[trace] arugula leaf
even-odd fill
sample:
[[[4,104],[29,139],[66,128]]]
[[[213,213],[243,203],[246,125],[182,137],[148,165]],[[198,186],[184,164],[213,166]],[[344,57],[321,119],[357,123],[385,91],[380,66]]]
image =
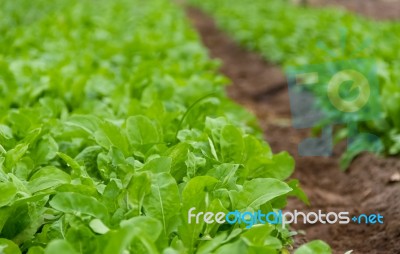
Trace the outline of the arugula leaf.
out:
[[[20,254],[21,252],[19,248],[14,242],[7,239],[1,238],[0,239],[0,252],[4,253],[5,254]]]
[[[101,203],[92,197],[77,193],[69,192],[62,193],[58,193],[52,198],[50,202],[50,206],[59,211],[66,213],[70,213],[78,215],[82,214],[86,214],[107,221],[109,217],[107,208]]]
[[[139,115],[137,116],[133,116],[128,118],[126,123],[127,135],[128,133],[128,138],[132,145],[140,145],[155,144],[161,142],[162,138],[161,134],[159,132],[159,128],[148,118],[145,116]]]
[[[330,247],[324,242],[320,240],[315,240],[303,245],[296,250],[295,253],[296,254],[312,254],[316,253],[327,254],[331,254],[332,252]]]
[[[234,206],[239,209],[243,209],[252,208],[255,210],[260,206],[275,198],[290,192],[292,189],[285,183],[279,180],[271,178],[258,178],[244,183],[242,191],[231,191],[231,194],[234,200]]]
[[[65,240],[55,240],[51,242],[50,242],[46,249],[45,250],[44,254],[52,254],[56,253],[65,254],[75,254],[79,253]]]
[[[170,228],[171,220],[180,213],[181,203],[179,191],[177,184],[174,178],[168,173],[160,173],[153,176],[152,181],[151,188],[151,192],[146,198],[143,205],[146,215],[156,218],[162,222],[165,236],[168,236]]]
[[[9,182],[2,182],[4,183],[0,183],[0,190],[1,194],[0,199],[0,207],[3,207],[8,205],[12,202],[14,198],[17,193],[17,189],[13,183]]]

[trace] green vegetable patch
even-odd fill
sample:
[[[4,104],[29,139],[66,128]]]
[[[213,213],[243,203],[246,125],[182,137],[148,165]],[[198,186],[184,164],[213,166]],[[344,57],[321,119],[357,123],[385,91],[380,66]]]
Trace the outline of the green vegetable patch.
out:
[[[227,80],[216,73],[217,63],[209,59],[197,36],[178,7],[166,0],[66,1],[19,0],[2,2],[0,10],[0,140],[0,252],[9,254],[140,253],[285,253],[292,243],[290,230],[280,225],[258,225],[246,230],[245,224],[188,224],[187,211],[194,206],[199,211],[254,211],[259,209],[265,212],[283,208],[289,195],[305,198],[295,181],[285,182],[294,170],[294,161],[286,151],[275,155],[264,141],[253,116],[227,99],[224,90]],[[306,253],[313,246],[305,247],[297,253]]]

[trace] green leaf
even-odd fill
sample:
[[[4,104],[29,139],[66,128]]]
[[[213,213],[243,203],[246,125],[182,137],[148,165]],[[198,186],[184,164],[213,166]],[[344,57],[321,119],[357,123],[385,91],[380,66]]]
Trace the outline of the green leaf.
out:
[[[173,146],[166,151],[163,155],[166,156],[170,157],[172,159],[171,170],[171,175],[178,181],[179,181],[184,177],[187,175],[187,170],[186,161],[187,155],[190,150],[190,145],[186,143],[178,143],[177,145]]]
[[[14,166],[25,154],[28,150],[29,146],[28,144],[18,144],[16,147],[8,151],[5,158],[5,166],[8,171],[10,171]]]
[[[234,241],[236,242],[226,244],[217,249],[214,253],[217,254],[237,254],[248,253],[248,248],[244,241],[242,240],[241,240]]]
[[[42,247],[38,246],[34,246],[30,248],[29,249],[27,253],[28,254],[45,254],[45,251]]]
[[[211,176],[219,180],[221,185],[228,188],[229,189],[236,189],[236,188],[237,172],[239,168],[239,164],[230,164],[226,163],[224,164],[218,165],[211,169],[207,172],[207,175]]]
[[[284,180],[291,176],[294,171],[295,167],[295,162],[292,156],[291,156],[286,152],[282,152],[273,156],[273,164],[268,166],[267,172],[268,171],[266,178],[267,177],[271,177],[276,178],[282,180]]]
[[[5,182],[1,183],[0,181],[0,194],[1,192],[0,199],[0,207],[3,207],[9,205],[13,200],[17,193],[17,189],[13,183],[9,182]]]
[[[14,242],[7,239],[1,238],[0,239],[0,253],[5,254],[21,254],[21,252],[19,248]]]
[[[40,140],[36,146],[32,147],[32,149],[31,156],[37,166],[47,162],[55,157],[56,157],[58,150],[58,145],[54,139],[51,136],[47,135]]]
[[[220,141],[222,160],[225,162],[232,162],[241,163],[243,158],[244,141],[243,140],[241,131],[239,129],[232,125],[227,125],[222,128],[221,134]]]
[[[13,213],[13,208],[9,206],[7,207],[0,207],[0,232],[1,232],[4,226],[9,218]]]
[[[198,251],[195,253],[200,254],[206,254],[211,253],[217,248],[221,246],[224,242],[227,236],[227,232],[222,232],[216,236],[212,239],[203,241],[199,246]]]
[[[35,173],[33,174],[28,183],[28,187],[29,191],[33,193],[58,186],[62,184],[70,183],[71,179],[70,175],[59,169],[55,167],[49,166],[47,167],[42,168]]]
[[[93,115],[72,115],[66,122],[67,125],[74,126],[78,127],[93,135],[100,127],[101,124],[99,118]]]
[[[288,193],[292,190],[287,184],[279,180],[271,178],[261,178],[255,179],[244,183],[243,190],[239,192],[235,191],[231,191],[234,198],[234,206],[238,209],[246,209],[250,208],[257,209],[262,205],[275,198]]]
[[[186,185],[182,192],[182,199],[184,207],[188,209],[192,207],[195,207],[199,209],[206,208],[206,197],[210,195],[210,193],[213,189],[213,187],[219,182],[216,178],[208,176],[198,176],[191,179]]]
[[[89,224],[90,227],[95,233],[100,234],[105,234],[111,230],[100,220],[98,219],[93,219]]]
[[[128,136],[129,141],[134,145],[138,145],[155,144],[161,142],[162,138],[161,134],[155,124],[155,123],[145,116],[140,115],[138,116],[133,116],[128,118],[126,124],[126,128]]]
[[[187,157],[187,161],[186,159],[185,163],[187,167],[187,176],[189,177],[193,177],[196,175],[196,171],[201,167],[204,167],[206,164],[206,159],[200,156],[196,156],[193,152],[188,152]]]
[[[128,198],[129,203],[131,207],[131,213],[136,215],[137,216],[141,214],[141,211],[143,204],[145,196],[151,192],[151,175],[147,172],[143,172],[139,173],[135,173],[132,177],[129,183],[127,188]]]
[[[155,158],[145,163],[145,164],[142,169],[142,171],[149,171],[155,174],[160,173],[168,173],[171,171],[172,159],[169,157],[168,157],[162,156],[164,157]]]
[[[82,170],[80,165],[72,158],[66,154],[59,152],[58,151],[58,156],[70,167],[71,167],[73,171],[73,175],[79,176],[83,175],[84,171]]]
[[[269,145],[265,143],[263,143],[258,139],[255,137],[251,135],[246,135],[244,138],[245,147],[244,152],[244,160],[245,162],[249,162],[255,158],[255,157],[259,157],[267,159],[271,159],[273,155],[271,149]]]
[[[189,222],[188,212],[191,208],[195,208],[197,212],[206,211],[210,197],[212,194],[213,187],[218,183],[218,180],[212,177],[208,176],[198,176],[193,178],[187,183],[182,192],[182,200],[183,204],[182,211],[183,222]],[[204,223],[200,222],[198,225],[192,221],[192,223],[184,223],[179,228],[179,232],[183,242],[188,247],[190,251],[193,250],[195,244],[198,239]]]
[[[160,235],[162,228],[161,224],[158,220],[148,217],[136,217],[127,221],[123,221],[119,230],[112,232],[110,232],[106,246],[103,252],[105,254],[111,253],[122,254],[127,250],[129,246],[135,238],[145,246],[146,253],[152,254],[158,252],[156,247],[154,243]]]
[[[113,180],[109,182],[105,188],[102,194],[102,203],[107,207],[109,212],[111,213],[118,209],[119,208],[118,199],[121,193],[121,188],[120,188],[115,180]]]
[[[78,254],[78,252],[72,247],[70,243],[69,243],[65,240],[54,240],[50,242],[46,248],[44,253],[47,254]]]
[[[181,206],[181,202],[178,187],[176,182],[174,178],[168,173],[161,173],[153,176],[151,188],[151,192],[144,200],[143,204],[145,211],[146,215],[156,218],[162,222],[165,235],[167,236],[169,232],[167,232],[170,223],[170,219],[176,216],[180,211]]]
[[[101,241],[99,244],[99,237],[95,234],[93,233],[91,229],[85,225],[81,224],[77,224],[73,223],[76,225],[71,225],[71,228],[68,229],[66,233],[65,238],[68,242],[72,244],[75,249],[79,249],[80,254],[81,253],[94,253],[98,252],[98,249],[103,247]]]
[[[282,249],[282,244],[278,238],[272,236],[272,232],[276,229],[272,226],[268,224],[264,224],[262,225],[256,225],[249,229],[244,233],[241,236],[244,241],[248,246],[263,247],[268,247],[272,249],[277,250]]]
[[[6,125],[0,124],[0,137],[3,137],[5,139],[9,139],[13,138],[13,136],[12,129]]]
[[[21,254],[21,252],[17,245],[12,241],[8,240],[9,239],[0,238],[0,253],[7,254]]]
[[[127,138],[124,132],[118,127],[114,124],[110,122],[106,121],[103,121],[100,126],[100,129],[95,132],[95,138],[98,144],[102,146],[107,149],[109,149],[113,146],[114,146],[120,149],[125,155],[129,155],[129,146]]]
[[[280,180],[284,180],[288,178],[293,173],[295,166],[295,162],[293,158],[286,152],[282,152],[278,154],[273,155],[271,159],[262,158],[258,157],[254,158],[249,162],[247,164],[247,178],[275,178]]]
[[[61,211],[65,213],[70,213],[78,216],[81,214],[91,215],[92,216],[103,220],[108,222],[108,212],[106,207],[101,203],[94,198],[89,196],[83,195],[78,193],[68,192],[63,193],[58,193],[52,198],[50,202],[50,206],[57,210]]]
[[[295,254],[317,254],[315,253],[322,254],[331,254],[332,252],[331,248],[324,242],[320,240],[315,240],[303,245],[297,249],[294,253]]]

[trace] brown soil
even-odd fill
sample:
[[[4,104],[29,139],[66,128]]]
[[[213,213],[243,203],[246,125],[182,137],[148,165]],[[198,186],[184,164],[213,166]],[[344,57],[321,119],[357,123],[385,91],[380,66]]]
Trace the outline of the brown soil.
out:
[[[359,156],[352,164],[349,170],[345,172],[339,171],[338,160],[342,149],[338,148],[332,157],[300,157],[297,152],[297,147],[300,141],[308,136],[308,130],[299,131],[291,127],[288,91],[285,76],[279,68],[264,61],[259,55],[247,51],[239,46],[225,34],[218,29],[210,17],[195,9],[189,8],[187,12],[190,19],[198,30],[205,45],[209,50],[211,57],[220,59],[222,63],[221,72],[232,80],[232,85],[227,88],[229,96],[256,114],[265,133],[265,137],[275,152],[286,150],[292,154],[296,161],[296,171],[293,177],[299,179],[311,202],[311,206],[307,207],[297,200],[290,200],[288,210],[316,211],[320,210],[324,212],[335,211],[348,211],[352,215],[378,213],[384,215],[384,224],[368,225],[360,225],[352,223],[345,225],[336,224],[332,225],[321,224],[307,225],[297,225],[296,229],[303,230],[306,234],[295,237],[296,245],[315,239],[321,239],[330,244],[335,253],[342,253],[352,249],[354,254],[365,254],[369,253],[390,254],[400,253],[400,182],[391,183],[390,178],[400,171],[400,160],[393,158],[380,158],[370,154]]]
[[[400,0],[308,0],[310,5],[317,6],[328,6],[343,7],[351,11],[359,13],[363,15],[377,19],[386,20],[396,20],[400,19]]]

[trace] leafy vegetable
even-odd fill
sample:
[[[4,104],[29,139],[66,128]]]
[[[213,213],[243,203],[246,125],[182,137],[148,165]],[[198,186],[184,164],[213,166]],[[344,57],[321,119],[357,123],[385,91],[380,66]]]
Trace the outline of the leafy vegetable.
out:
[[[221,254],[233,246],[248,251],[267,250],[273,254],[291,244],[289,229],[266,224],[264,233],[256,238],[257,231],[245,229],[244,225],[222,225],[188,224],[187,211],[194,206],[199,211],[227,211],[246,208],[275,209],[277,199],[286,200],[288,195],[301,193],[297,185],[285,182],[294,170],[294,160],[286,153],[274,155],[264,141],[253,116],[227,99],[223,86],[228,80],[216,74],[218,65],[209,59],[197,36],[189,26],[182,10],[167,0],[66,1],[20,0],[3,2],[0,8],[0,94],[2,98],[0,102],[0,247],[6,253],[50,254],[55,253],[207,253],[211,250]]]
[[[318,240],[315,240],[301,246],[300,248],[295,251],[295,254],[312,254],[316,253],[325,254],[331,254],[332,252],[330,248],[327,244],[322,241]]]

